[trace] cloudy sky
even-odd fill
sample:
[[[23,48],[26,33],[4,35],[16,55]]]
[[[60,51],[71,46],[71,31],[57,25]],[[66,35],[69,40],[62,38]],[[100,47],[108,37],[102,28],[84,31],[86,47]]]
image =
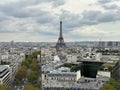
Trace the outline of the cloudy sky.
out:
[[[62,20],[63,22],[63,34],[65,41],[98,41],[99,39],[104,40],[120,40],[120,0],[0,0],[0,41],[9,41],[13,40],[16,41],[29,41],[34,42],[39,41],[50,41],[50,42],[54,41],[56,42],[58,38],[59,34],[59,21]]]

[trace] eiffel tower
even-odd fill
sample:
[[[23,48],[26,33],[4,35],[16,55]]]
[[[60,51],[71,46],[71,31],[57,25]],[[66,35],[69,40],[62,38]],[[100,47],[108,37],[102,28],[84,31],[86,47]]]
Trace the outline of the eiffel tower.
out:
[[[66,45],[64,41],[64,39],[62,33],[62,21],[60,21],[60,32],[59,36],[58,41],[56,44],[56,48],[61,48],[66,47]]]

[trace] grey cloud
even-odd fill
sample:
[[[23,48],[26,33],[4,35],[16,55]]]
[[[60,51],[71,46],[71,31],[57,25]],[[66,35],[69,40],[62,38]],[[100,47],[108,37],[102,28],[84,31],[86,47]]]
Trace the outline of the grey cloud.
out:
[[[36,20],[36,22],[44,24],[45,23],[49,23],[54,22],[55,16],[54,16],[50,13],[52,12],[44,11],[40,8],[39,9],[27,8],[29,6],[30,7],[32,5],[42,3],[48,2],[52,2],[54,1],[46,0],[30,0],[29,2],[26,0],[21,0],[23,1],[19,1],[14,3],[9,3],[6,5],[2,4],[4,5],[0,5],[0,12],[4,13],[6,16],[17,18],[22,18],[26,19],[27,18],[31,18],[35,20]]]
[[[73,14],[67,11],[63,11],[63,13],[61,17],[62,17],[63,21],[63,27],[66,31],[70,31],[74,29],[75,28],[84,26],[89,25],[94,25],[99,23],[98,19],[102,13],[103,12],[97,11],[84,11],[81,15],[77,14]]]
[[[22,18],[27,17],[34,16],[37,14],[35,13],[39,14],[37,12],[33,11],[31,11],[25,7],[29,6],[27,5],[32,5],[36,3],[34,2],[32,2],[33,0],[32,1],[28,2],[28,3],[24,1],[24,4],[23,2],[19,3],[20,2],[13,3],[9,3],[6,5],[0,5],[0,11],[4,13],[9,16],[13,16],[16,17],[21,18],[24,17]],[[36,0],[35,0],[36,2],[38,1]],[[40,12],[44,13],[41,11],[40,11]],[[31,3],[30,4],[30,2],[31,2]],[[39,12],[39,11],[38,10],[38,12]]]
[[[49,16],[49,13],[48,15],[44,15],[36,18],[35,16],[34,20],[35,18],[37,22],[40,23],[44,24],[47,23],[53,23],[55,18],[53,16]]]
[[[65,0],[57,0],[53,1],[52,5],[54,6],[52,7],[58,7],[65,4]]]
[[[110,10],[119,9],[120,7],[116,4],[114,4],[120,1],[120,0],[97,0],[97,3],[96,4],[101,6],[102,7],[106,10]]]
[[[5,27],[0,25],[0,33],[11,33],[20,32],[18,33],[22,32],[19,30],[19,31],[14,28]]]
[[[104,9],[115,10],[120,8],[115,4],[111,4],[113,5],[102,5]]]
[[[102,14],[101,13],[100,11],[85,11],[82,13],[83,17],[80,21],[80,24],[83,25],[93,25],[98,23],[98,19],[97,21],[98,17]]]
[[[4,28],[0,28],[0,33],[14,33],[18,31],[13,30],[9,30]]]
[[[65,27],[63,27],[66,31],[70,31],[75,29],[75,28],[84,26],[95,25],[103,23],[111,22],[120,21],[120,12],[116,11],[113,11],[111,14],[111,11],[107,12],[95,11],[85,11],[80,15],[73,14],[69,12],[64,12],[63,16],[62,14],[63,20],[63,26]]]
[[[55,27],[57,31],[58,29],[59,31],[59,23],[58,16],[61,16],[63,20],[63,30],[64,28],[65,32],[70,31],[78,27],[80,27],[88,25],[94,25],[102,23],[111,22],[115,21],[120,20],[120,15],[119,17],[120,12],[116,11],[115,11],[111,13],[110,11],[108,12],[104,12],[104,13],[100,11],[85,11],[81,14],[74,14],[68,11],[66,11],[62,10],[63,13],[57,16],[58,15],[53,15],[52,12],[44,11],[41,8],[37,9],[32,8],[32,9],[26,7],[30,7],[31,5],[35,5],[40,3],[49,2],[53,4],[53,7],[56,7],[64,4],[65,3],[64,0],[62,1],[58,0],[52,1],[54,0],[32,0],[26,1],[28,0],[23,0],[12,4],[8,3],[7,5],[0,5],[0,20],[4,20],[2,18],[6,19],[11,19],[11,17],[16,18],[19,20],[23,20],[23,19],[27,21],[27,22],[25,23],[23,21],[22,25],[21,23],[18,23],[16,26],[17,29],[22,30],[20,31],[27,29],[24,26],[24,24],[29,23],[28,19],[32,19],[35,23],[45,25],[49,24]],[[99,0],[99,2],[103,3],[107,3],[111,1],[112,0]],[[1,26],[4,29],[1,29],[1,31],[2,33],[5,29],[7,32],[7,29]],[[114,4],[111,8],[115,8]],[[2,23],[1,21],[0,23]],[[13,30],[12,28],[11,30]],[[58,3],[55,3],[56,2]],[[2,13],[4,14],[1,14]]]
[[[107,4],[108,3],[120,1],[120,0],[98,0],[96,1],[100,4]]]
[[[100,17],[98,19],[99,22],[108,22],[117,21],[118,20],[117,17],[119,14],[116,12],[112,13],[111,12],[107,13],[102,13]]]
[[[0,5],[0,12],[4,13],[6,16],[23,19],[30,18],[34,19],[36,22],[44,24],[47,23],[52,23],[56,24],[55,17],[56,19],[56,15],[52,15],[52,13],[47,11],[42,10],[42,8],[26,8],[37,4],[46,3],[44,2],[49,2],[56,6],[56,7],[60,5],[64,4],[64,0],[60,1],[62,0],[54,0],[56,1],[50,0],[29,0],[31,1],[26,0],[22,0],[17,2],[11,3]]]
[[[83,22],[80,22],[81,24],[84,24],[84,25],[94,25],[94,24],[105,23],[105,22],[113,22],[114,21],[120,20],[120,16],[119,16],[120,12],[117,11],[115,11],[111,13],[111,12],[104,12],[104,13],[99,11],[87,11],[83,13],[83,18],[80,20],[83,21]],[[84,23],[83,23],[84,22]]]
[[[79,14],[74,14],[68,11],[66,11],[62,10],[61,19],[62,17],[64,29],[69,31],[73,29],[74,28],[79,26],[79,21],[81,17]]]
[[[5,21],[3,20],[8,20],[10,18],[8,17],[3,13],[0,12],[0,22]]]
[[[38,15],[41,15],[42,13],[46,13],[44,10],[43,12],[41,8],[38,8],[40,9],[35,12],[35,10],[32,10],[32,11],[27,8],[28,7],[39,4],[49,2],[50,4],[51,2],[53,6],[56,7],[57,7],[64,4],[66,2],[63,0],[54,0],[56,1],[50,0],[28,0],[30,1],[26,0],[19,0],[21,1],[4,4],[1,4],[0,7],[0,12],[2,12],[10,16],[13,16],[19,18],[30,17],[34,17]]]
[[[65,21],[65,29],[72,30],[77,27],[80,27],[90,25],[94,25],[102,23],[112,22],[115,21],[120,20],[120,16],[119,15],[120,13],[118,12],[111,12],[113,13],[109,12],[104,12],[104,13],[100,11],[84,11],[81,15],[77,15],[68,13],[68,16],[67,14],[63,14],[64,16],[63,20]]]
[[[113,0],[98,0],[98,3],[103,4],[105,4],[111,2]]]

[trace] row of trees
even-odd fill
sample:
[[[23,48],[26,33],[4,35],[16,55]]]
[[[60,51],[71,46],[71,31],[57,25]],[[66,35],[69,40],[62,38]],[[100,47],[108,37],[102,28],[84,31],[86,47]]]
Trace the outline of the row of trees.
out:
[[[23,65],[23,67],[22,65],[15,77],[15,83],[16,85],[20,85],[22,81],[22,79],[26,77],[27,71],[27,67]]]
[[[0,64],[1,65],[9,65],[10,63],[11,62],[2,61],[1,59]]]
[[[110,78],[111,79],[107,82],[109,83],[107,83],[101,88],[99,89],[102,90],[120,90],[120,82],[115,81],[114,79]]]
[[[100,70],[104,70],[106,68],[109,70],[107,71],[112,71],[114,64],[109,63],[105,63],[101,65],[99,69]]]
[[[31,53],[33,54],[27,55],[26,54],[26,59],[21,63],[21,67],[17,74],[15,78],[15,82],[18,86],[19,85],[23,82],[23,80],[27,79],[28,81],[24,89],[25,90],[40,90],[40,86],[38,82],[39,72],[39,68],[38,64],[37,55],[40,54],[40,51],[36,51],[36,52]]]
[[[11,89],[2,84],[0,84],[0,90],[11,90]]]
[[[71,68],[77,65],[70,63],[64,63],[63,66],[66,67]]]
[[[40,90],[38,87],[38,86],[30,84],[29,82],[25,87],[24,90]]]
[[[120,52],[117,50],[98,50],[95,52],[99,52],[103,54],[104,55],[114,54],[118,54]]]

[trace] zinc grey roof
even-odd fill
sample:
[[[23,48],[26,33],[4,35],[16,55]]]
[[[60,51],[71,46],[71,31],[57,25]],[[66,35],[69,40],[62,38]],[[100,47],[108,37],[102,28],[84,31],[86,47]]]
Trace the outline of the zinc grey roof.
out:
[[[76,76],[76,73],[74,72],[52,72],[47,74],[50,76]]]
[[[0,72],[1,72],[9,67],[2,65],[0,65]]]

